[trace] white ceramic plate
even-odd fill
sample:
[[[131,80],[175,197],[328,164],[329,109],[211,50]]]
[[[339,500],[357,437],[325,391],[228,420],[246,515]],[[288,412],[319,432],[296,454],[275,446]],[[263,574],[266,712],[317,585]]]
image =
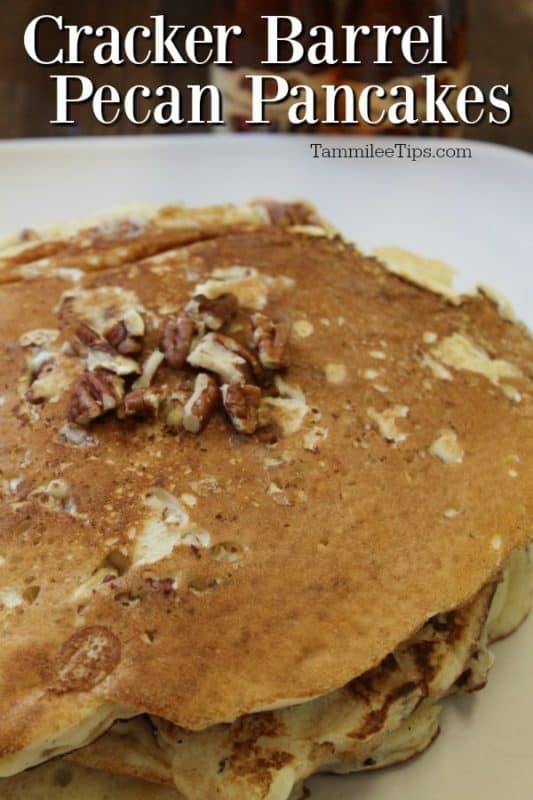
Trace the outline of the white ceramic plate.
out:
[[[393,243],[451,263],[459,269],[458,286],[466,289],[481,281],[497,286],[511,299],[521,318],[533,324],[533,157],[520,152],[480,143],[463,142],[473,149],[471,160],[320,160],[311,158],[310,143],[321,141],[319,136],[175,136],[0,142],[0,234],[19,228],[90,214],[119,204],[182,201],[195,204],[244,200],[252,196],[302,197],[312,200],[322,212],[365,249]],[[497,657],[487,688],[478,695],[447,700],[441,737],[424,756],[405,765],[380,772],[342,778],[323,776],[310,782],[313,800],[527,800],[533,795],[533,617],[512,638],[495,646]],[[326,137],[322,141],[329,146],[362,145],[362,140]],[[435,140],[413,140],[410,144],[437,145]],[[391,145],[388,137],[378,144]]]

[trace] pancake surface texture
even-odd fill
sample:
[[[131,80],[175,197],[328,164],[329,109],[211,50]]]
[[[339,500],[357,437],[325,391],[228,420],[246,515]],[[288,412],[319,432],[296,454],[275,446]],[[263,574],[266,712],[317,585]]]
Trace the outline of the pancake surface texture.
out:
[[[193,731],[233,721],[249,712],[290,706],[339,689],[376,666],[434,616],[467,605],[500,571],[512,552],[529,541],[533,514],[533,344],[526,330],[502,317],[488,296],[445,297],[395,274],[321,227],[312,208],[264,203],[244,207],[170,212],[172,237],[160,235],[161,214],[83,235],[55,235],[46,255],[16,238],[1,255],[0,406],[3,493],[0,526],[0,774],[10,774],[91,741],[116,719],[146,713]],[[290,331],[290,361],[273,369],[242,358],[218,333],[195,334],[186,366],[172,367],[158,355],[165,323],[200,293],[211,300],[230,292],[240,306],[222,331],[242,348],[262,350],[257,331],[274,319]],[[259,429],[250,435],[240,433],[219,404],[205,426],[190,392],[203,390],[197,374],[221,374],[223,383],[260,381]],[[107,412],[85,425],[79,380],[86,370],[116,376],[105,398]],[[122,417],[113,410],[117,380],[155,391],[155,412]],[[111,354],[101,342],[114,325],[138,325],[139,353]],[[170,424],[170,399],[179,407],[184,385],[190,387],[182,424]],[[79,323],[89,326],[101,341],[79,348]],[[148,244],[145,224],[155,225]],[[51,239],[36,232],[37,245]]]

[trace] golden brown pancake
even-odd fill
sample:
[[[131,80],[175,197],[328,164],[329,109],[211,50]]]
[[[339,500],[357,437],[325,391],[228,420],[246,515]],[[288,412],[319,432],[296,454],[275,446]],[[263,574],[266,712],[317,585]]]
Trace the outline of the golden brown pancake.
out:
[[[71,275],[57,269],[91,265],[83,253],[94,254],[94,237],[74,250],[64,240],[36,271],[6,268],[8,283],[1,288],[0,381],[4,496],[0,529],[0,613],[3,646],[0,655],[0,767],[4,775],[87,743],[118,719],[145,712],[194,731],[258,710],[289,705],[338,689],[377,665],[433,616],[467,604],[532,535],[532,342],[526,330],[502,318],[491,299],[477,294],[454,302],[393,274],[339,239],[317,230],[314,216],[273,214],[271,210],[242,230],[198,226],[197,242],[136,262],[137,251],[126,252],[119,267]],[[272,372],[262,391],[262,430],[241,435],[219,407],[198,435],[180,428],[169,433],[160,417],[120,419],[113,410],[85,426],[68,422],[75,382],[90,361],[72,349],[76,327],[84,321],[101,333],[131,312],[140,313],[147,325],[138,362],[144,365],[160,344],[165,318],[182,310],[195,293],[235,292],[241,307],[226,332],[248,347],[251,313],[291,322],[290,364]],[[183,374],[163,362],[153,378],[153,387],[178,387]]]
[[[103,735],[90,744],[68,754],[64,759],[70,763],[99,771],[133,777],[149,783],[175,788],[169,754],[158,742],[155,726],[146,714],[126,721],[118,721]],[[0,791],[2,786],[0,778]]]
[[[179,205],[160,207],[134,206],[118,210],[76,223],[51,225],[40,229],[26,228],[0,242],[0,283],[65,270],[64,276],[71,270],[98,271],[149,256],[169,249],[237,230],[250,230],[272,224],[283,226],[301,224],[311,224],[319,221],[313,209],[306,204],[298,202],[283,204],[266,201],[257,201],[252,204],[215,206],[195,208]]]
[[[477,691],[484,686],[495,656],[487,645],[520,625],[531,604],[530,562],[526,550],[516,550],[497,583],[483,588],[472,602],[457,610],[432,618],[408,642],[403,643],[378,666],[341,689],[301,704],[276,711],[255,713],[238,718],[231,724],[215,725],[203,731],[190,732],[155,718],[140,717],[116,724],[94,743],[72,753],[68,758],[82,765],[177,786],[187,800],[215,796],[229,800],[240,797],[281,800],[297,795],[304,779],[318,771],[346,773],[377,769],[406,761],[424,751],[438,735],[442,699],[451,693]]]

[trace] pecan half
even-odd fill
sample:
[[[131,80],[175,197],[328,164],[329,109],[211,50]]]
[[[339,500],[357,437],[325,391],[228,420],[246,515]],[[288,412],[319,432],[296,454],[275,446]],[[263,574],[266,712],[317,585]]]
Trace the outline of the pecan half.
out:
[[[141,315],[134,309],[130,309],[124,315],[123,319],[115,323],[106,333],[106,337],[110,344],[120,353],[124,355],[137,354],[142,348],[142,337],[144,336],[145,328],[144,321]]]
[[[103,412],[104,413],[101,402],[94,397],[92,392],[85,380],[80,380],[76,385],[70,399],[70,405],[68,415],[69,420],[79,425],[88,425],[92,420],[102,416]]]
[[[192,433],[198,433],[206,426],[219,400],[220,395],[218,386],[215,380],[209,375],[205,373],[200,373],[196,376],[193,392],[184,407],[183,422],[183,427],[188,431]]]
[[[213,340],[220,344],[228,350],[245,360],[249,366],[255,378],[258,379],[262,378],[263,372],[261,364],[253,352],[233,338],[219,333],[213,333]]]
[[[223,383],[251,383],[255,377],[259,381],[262,377],[263,371],[260,363],[254,354],[234,339],[228,336],[218,333],[210,333],[199,340],[189,355],[187,361],[191,366],[208,370],[217,374]]]
[[[136,354],[142,349],[142,343],[139,338],[130,336],[127,331],[125,323],[123,321],[119,321],[106,332],[106,337],[110,344],[120,353],[124,355]]]
[[[69,420],[77,424],[85,425],[108,411],[117,407],[124,395],[124,381],[117,375],[102,369],[98,369],[94,372],[85,372],[75,383],[71,397],[69,411]]]
[[[228,293],[224,293],[212,300],[201,294],[196,295],[185,305],[185,313],[193,319],[203,323],[209,330],[218,330],[235,315],[238,309],[238,301],[234,294]]]
[[[196,332],[196,323],[192,318],[183,316],[178,318],[172,317],[168,318],[165,322],[161,342],[161,348],[165,356],[166,361],[169,366],[175,369],[179,369],[184,366],[186,360],[189,353],[194,336]]]
[[[254,339],[262,366],[268,369],[279,369],[287,365],[287,349],[289,338],[289,325],[286,320],[274,321],[261,313],[254,313],[251,318],[253,329]]]
[[[133,390],[127,393],[124,398],[124,402],[122,412],[125,417],[135,416],[138,417],[156,416],[160,406],[165,397],[165,391],[164,387],[150,387]]]
[[[261,398],[261,390],[256,385],[244,384],[226,384],[221,387],[222,398],[224,407],[234,427],[239,433],[250,434],[254,433],[258,424],[258,411]]]

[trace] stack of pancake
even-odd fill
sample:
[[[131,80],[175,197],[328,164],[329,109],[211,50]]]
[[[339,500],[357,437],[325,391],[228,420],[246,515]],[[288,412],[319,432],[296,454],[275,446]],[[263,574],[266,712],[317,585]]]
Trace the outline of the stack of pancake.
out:
[[[242,206],[137,208],[75,226],[21,231],[0,249],[0,388],[2,513],[0,517],[0,796],[8,798],[151,798],[167,800],[296,800],[303,796],[305,779],[314,773],[371,770],[410,759],[436,739],[443,697],[483,687],[493,662],[490,643],[511,633],[526,617],[531,601],[528,544],[533,513],[533,345],[527,329],[513,320],[508,304],[488,289],[462,297],[453,290],[448,266],[387,247],[365,257],[305,204],[258,200]]]

